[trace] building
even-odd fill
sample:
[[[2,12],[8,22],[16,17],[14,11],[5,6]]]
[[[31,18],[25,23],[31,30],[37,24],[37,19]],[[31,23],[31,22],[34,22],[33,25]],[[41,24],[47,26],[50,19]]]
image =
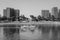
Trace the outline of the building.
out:
[[[20,19],[19,18],[19,14],[20,12],[17,8],[15,11],[16,20]]]
[[[59,11],[58,17],[60,20],[60,8]]]
[[[41,13],[42,13],[42,17],[46,18],[50,17],[50,14],[49,10],[42,10]]]
[[[0,13],[0,17],[3,17],[1,15]]]
[[[58,8],[57,7],[53,7],[52,10],[52,16],[53,14],[55,18],[58,18]]]
[[[8,18],[15,16],[14,9],[12,8],[7,8],[3,10],[3,16],[7,17]]]
[[[7,12],[6,14],[6,9],[4,9],[3,12],[3,16],[5,16],[6,18]]]
[[[19,14],[19,10],[17,10],[13,8],[7,8],[3,10],[3,16],[8,17],[6,18],[11,18],[15,17],[15,19],[14,19],[15,21],[17,16],[18,18]]]

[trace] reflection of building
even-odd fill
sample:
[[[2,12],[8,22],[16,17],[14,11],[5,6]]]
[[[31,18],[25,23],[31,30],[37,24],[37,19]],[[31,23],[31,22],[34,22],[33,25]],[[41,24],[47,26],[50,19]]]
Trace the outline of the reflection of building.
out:
[[[57,7],[53,7],[52,10],[52,16],[53,14],[55,18],[58,18],[58,8]]]
[[[46,18],[50,17],[50,13],[49,10],[43,10],[41,11],[42,13],[42,17]]]
[[[19,16],[19,10],[15,10],[14,8],[7,8],[2,11],[4,12],[3,15],[4,16],[8,18],[15,17],[15,18]]]

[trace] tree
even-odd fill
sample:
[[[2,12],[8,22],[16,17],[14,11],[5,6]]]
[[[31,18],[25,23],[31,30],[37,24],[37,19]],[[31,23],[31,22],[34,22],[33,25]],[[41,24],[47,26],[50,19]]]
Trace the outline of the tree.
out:
[[[22,19],[25,20],[26,20],[26,18],[23,14],[22,16]]]
[[[50,17],[47,17],[47,20],[50,21]]]
[[[57,18],[58,21],[60,21],[60,18]]]
[[[41,18],[41,20],[46,20],[43,15]]]
[[[52,17],[51,17],[54,22],[55,20],[55,18],[53,14]]]
[[[35,17],[32,15],[30,15],[30,16],[33,22],[34,20],[35,22]]]
[[[41,20],[41,16],[39,14],[37,18],[38,20],[39,22]]]
[[[2,17],[0,17],[0,22],[2,19]]]
[[[13,19],[13,17],[11,17],[6,19],[9,21],[12,21]]]
[[[30,16],[33,22],[34,20],[35,22],[35,17],[32,15],[30,15]]]
[[[8,17],[4,16],[3,15],[2,20],[7,20],[7,18]]]
[[[31,18],[36,18],[32,15],[30,15]]]
[[[32,21],[38,21],[38,20],[35,16],[31,15],[30,16],[32,19]]]
[[[19,17],[19,21],[25,21],[29,19],[23,15],[22,15],[20,16]]]

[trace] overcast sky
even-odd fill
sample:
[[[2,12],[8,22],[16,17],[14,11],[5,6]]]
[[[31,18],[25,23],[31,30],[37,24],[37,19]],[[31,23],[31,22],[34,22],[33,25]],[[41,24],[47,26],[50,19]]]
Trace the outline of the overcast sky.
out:
[[[11,7],[17,9],[18,9],[20,10],[20,14],[23,14],[27,17],[29,17],[29,15],[35,15],[33,16],[41,15],[41,10],[45,9],[50,10],[50,13],[52,8],[52,7],[56,7],[56,5],[59,9],[60,7],[60,0],[0,0],[0,14],[4,15],[3,14],[3,9],[5,9],[7,7]]]

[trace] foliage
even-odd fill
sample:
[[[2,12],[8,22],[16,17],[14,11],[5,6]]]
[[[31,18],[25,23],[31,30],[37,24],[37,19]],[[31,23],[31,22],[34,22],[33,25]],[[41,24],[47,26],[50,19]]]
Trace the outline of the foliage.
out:
[[[53,14],[51,18],[52,18],[52,21],[55,21],[55,18]]]
[[[40,15],[39,14],[37,18],[38,20],[39,21],[42,19]]]
[[[38,20],[35,16],[31,15],[30,16],[32,19],[32,21],[38,21]]]

